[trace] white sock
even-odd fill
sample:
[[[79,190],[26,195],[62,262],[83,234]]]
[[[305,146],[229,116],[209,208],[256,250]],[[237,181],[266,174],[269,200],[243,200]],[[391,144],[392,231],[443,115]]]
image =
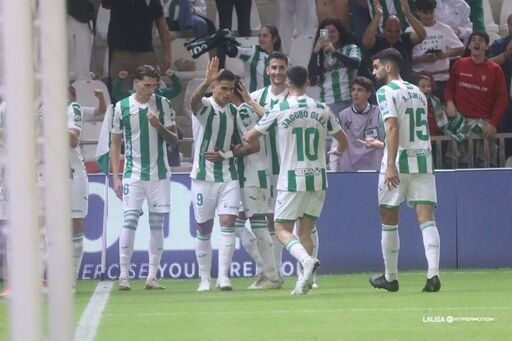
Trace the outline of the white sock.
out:
[[[279,276],[282,276],[282,252],[283,246],[279,239],[278,238],[274,230],[269,230],[269,232],[271,236],[273,244],[273,254],[274,262],[276,269],[277,272]]]
[[[231,263],[235,248],[235,244],[236,240],[234,228],[232,227],[221,227],[221,235],[219,247],[218,258],[218,277],[225,276],[229,276],[229,271]]]
[[[124,213],[124,224],[120,234],[119,241],[120,274],[120,278],[129,278],[129,269],[131,258],[133,253],[134,243],[135,234],[138,223],[139,215],[139,211],[135,210],[131,210]]]
[[[304,265],[304,262],[310,258],[312,257],[307,253],[307,252],[303,246],[297,239],[293,238],[287,243],[286,248],[291,255],[300,262],[300,264]]]
[[[156,279],[160,263],[161,257],[163,250],[164,241],[163,228],[165,214],[157,213],[149,212],[150,236],[150,243],[148,251],[149,261],[149,269],[147,279]]]
[[[198,230],[195,241],[195,249],[196,259],[198,263],[198,267],[199,277],[202,279],[210,279],[211,267],[212,255],[211,234],[201,235]]]
[[[263,260],[259,252],[257,243],[256,238],[253,232],[245,227],[245,221],[237,218],[235,222],[235,234],[240,240],[244,248],[252,259],[253,259],[258,269],[263,269],[264,265]]]
[[[385,277],[388,282],[391,281],[396,280],[397,278],[398,256],[400,247],[400,243],[398,231],[398,225],[388,225],[382,224],[381,241],[381,245],[385,268]]]
[[[425,253],[428,265],[427,278],[431,278],[439,274],[440,245],[440,239],[437,227],[435,221],[428,221],[419,225],[422,232],[424,248],[425,248]]]
[[[76,283],[75,282],[78,277],[83,255],[83,233],[78,233],[80,234],[74,234],[72,237],[73,254],[74,266],[74,272],[73,283]]]
[[[274,259],[273,244],[272,238],[269,232],[265,218],[261,220],[255,220],[251,221],[251,227],[253,232],[256,237],[258,249],[260,254],[263,261],[263,271],[270,279],[274,281],[278,279],[279,275],[276,268]]]
[[[315,225],[312,230],[311,236],[313,243],[312,257],[318,259],[319,241],[318,231],[317,230],[316,225]]]

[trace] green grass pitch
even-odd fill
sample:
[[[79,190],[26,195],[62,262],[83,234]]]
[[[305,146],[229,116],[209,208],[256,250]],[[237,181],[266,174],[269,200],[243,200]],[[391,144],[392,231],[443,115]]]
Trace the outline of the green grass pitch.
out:
[[[167,290],[155,291],[143,290],[144,281],[132,281],[132,292],[117,292],[115,284],[102,317],[95,340],[320,340],[506,340],[512,335],[512,271],[507,269],[491,270],[481,270],[445,271],[441,273],[442,288],[439,293],[421,293],[425,278],[423,272],[404,272],[399,275],[400,291],[394,294],[372,288],[368,282],[369,273],[318,277],[319,289],[313,289],[307,296],[295,297],[289,294],[295,282],[295,277],[288,277],[284,287],[280,290],[250,291],[245,289],[253,279],[233,279],[234,290],[230,292],[213,291],[204,293],[196,293],[197,280],[162,280]],[[75,315],[77,322],[97,283],[93,281],[80,281],[75,300]],[[8,305],[5,299],[0,302],[0,340],[8,340]]]

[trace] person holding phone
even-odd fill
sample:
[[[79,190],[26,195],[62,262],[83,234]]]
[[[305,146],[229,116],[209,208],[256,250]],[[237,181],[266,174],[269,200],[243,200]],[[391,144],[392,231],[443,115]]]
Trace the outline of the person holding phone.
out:
[[[351,105],[351,80],[357,77],[357,70],[361,62],[362,57],[360,48],[356,43],[356,39],[354,35],[344,27],[340,20],[332,18],[328,18],[320,23],[316,36],[313,50],[308,67],[310,85],[319,85],[321,89],[320,96],[320,101],[326,103],[336,115],[345,108]]]

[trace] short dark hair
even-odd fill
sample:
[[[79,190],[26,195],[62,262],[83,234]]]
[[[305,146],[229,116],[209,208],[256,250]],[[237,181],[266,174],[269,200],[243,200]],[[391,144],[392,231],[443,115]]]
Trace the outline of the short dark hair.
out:
[[[437,4],[436,0],[416,0],[415,5],[414,3],[415,8],[417,11],[426,12],[434,11],[437,6]]]
[[[288,56],[282,52],[278,51],[273,51],[275,52],[271,52],[268,56],[268,62],[269,64],[272,59],[278,59],[285,60],[285,61],[288,66]]]
[[[75,87],[73,85],[69,85],[68,87],[68,91],[69,95],[74,96],[72,97],[76,97],[77,96]]]
[[[289,82],[294,86],[298,88],[304,87],[308,78],[308,73],[307,69],[301,66],[294,66],[290,68],[289,68],[287,72],[287,77]]]
[[[136,68],[134,78],[138,80],[142,80],[144,77],[155,78],[159,81],[160,79],[160,74],[158,70],[158,69],[151,65],[143,65]]]
[[[232,71],[225,69],[220,73],[220,74],[217,79],[217,81],[236,81],[236,77],[237,77]]]
[[[400,68],[403,62],[403,59],[399,51],[394,48],[388,48],[381,51],[380,51],[373,56],[373,60],[378,59],[382,62],[390,62],[394,64],[398,67]]]
[[[354,85],[358,85],[362,87],[367,91],[371,93],[375,92],[374,91],[373,84],[371,80],[367,78],[362,76],[357,76],[352,83],[352,87]]]
[[[476,36],[480,36],[481,37],[485,40],[486,44],[489,45],[490,41],[489,35],[485,32],[481,31],[475,31],[471,33],[467,41],[468,41],[468,44],[471,41],[472,37]]]

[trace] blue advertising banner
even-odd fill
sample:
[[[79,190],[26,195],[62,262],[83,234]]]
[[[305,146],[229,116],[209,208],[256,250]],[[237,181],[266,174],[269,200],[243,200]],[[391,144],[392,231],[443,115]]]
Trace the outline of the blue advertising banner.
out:
[[[442,171],[436,173],[438,200],[436,219],[441,238],[441,268],[478,267],[499,267],[512,265],[512,212],[509,205],[512,201],[512,173],[509,169],[488,171]],[[374,271],[382,271],[383,265],[380,244],[380,233],[379,211],[377,205],[377,187],[378,173],[333,173],[328,175],[329,186],[322,215],[318,221],[320,273],[332,273]],[[191,203],[189,174],[173,174],[171,181],[171,213],[164,223],[164,251],[160,268],[160,276],[170,278],[193,278],[199,276],[194,251],[195,227]],[[101,243],[104,196],[104,175],[90,175],[89,180],[89,214],[85,222],[84,257],[80,276],[85,279],[99,278],[101,274]],[[401,242],[399,265],[400,270],[426,268],[421,232],[416,221],[414,210],[403,204],[399,229]],[[118,235],[123,222],[121,201],[110,186],[109,191],[107,233],[107,278],[114,279],[119,275]],[[135,278],[146,277],[148,270],[148,255],[149,236],[148,209],[145,205],[137,230],[130,275]],[[231,270],[231,276],[254,276],[256,268],[238,241]],[[213,256],[212,276],[217,277],[217,248],[220,232],[217,220],[212,234]],[[283,272],[287,275],[295,274],[297,267],[295,262],[284,250],[283,255]]]

